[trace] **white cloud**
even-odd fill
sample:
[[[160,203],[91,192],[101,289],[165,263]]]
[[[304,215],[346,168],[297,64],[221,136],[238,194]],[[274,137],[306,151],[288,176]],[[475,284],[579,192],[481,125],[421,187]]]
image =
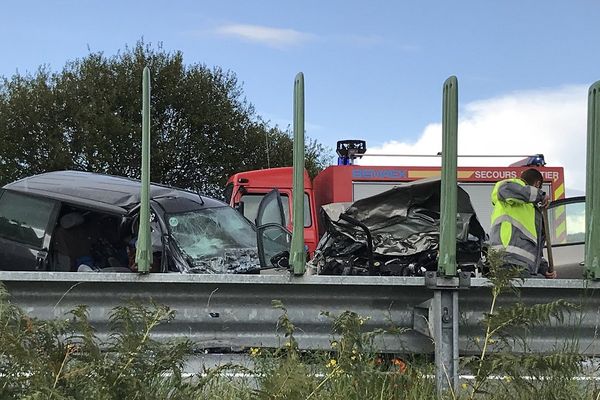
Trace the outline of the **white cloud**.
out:
[[[573,85],[556,88],[532,91],[517,92],[494,98],[469,103],[459,110],[458,145],[458,154],[511,154],[526,155],[540,153],[544,154],[548,166],[563,166],[565,170],[565,182],[567,187],[579,190],[585,190],[585,175],[587,92],[587,87],[582,85]],[[383,154],[435,154],[441,150],[441,123],[432,123],[425,127],[420,137],[415,142],[389,141],[378,147],[369,148],[368,153]],[[383,165],[440,165],[440,158],[364,157],[360,164]],[[515,161],[517,159],[495,158],[459,158],[459,165],[503,166]]]
[[[301,44],[313,39],[314,35],[290,29],[283,29],[264,26],[244,24],[229,24],[218,27],[215,32],[220,35],[233,37],[248,41],[266,45],[272,47],[281,49]]]

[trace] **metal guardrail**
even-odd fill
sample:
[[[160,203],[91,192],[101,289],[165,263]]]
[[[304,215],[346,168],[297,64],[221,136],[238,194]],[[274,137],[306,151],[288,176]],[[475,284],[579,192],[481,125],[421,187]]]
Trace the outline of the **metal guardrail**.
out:
[[[423,278],[415,277],[288,276],[284,275],[200,275],[152,274],[141,276],[136,274],[96,273],[0,272],[0,279],[9,291],[12,301],[32,316],[44,319],[63,318],[78,305],[85,304],[89,307],[90,320],[100,337],[108,335],[108,319],[112,309],[135,299],[147,304],[151,301],[171,307],[178,314],[173,322],[161,326],[154,332],[154,339],[165,340],[187,337],[203,348],[277,347],[283,344],[283,336],[275,331],[281,311],[272,307],[272,299],[281,300],[288,309],[289,318],[298,328],[296,335],[302,349],[330,349],[331,320],[320,314],[324,310],[337,315],[349,309],[371,319],[364,324],[367,330],[390,327],[390,322],[408,331],[401,335],[385,335],[377,345],[381,352],[408,353],[433,353],[432,339],[412,327],[429,327],[434,321],[423,322],[424,309],[417,307],[433,297],[433,290],[425,287]],[[526,304],[538,304],[563,299],[582,307],[570,314],[561,325],[556,320],[549,325],[532,329],[528,335],[531,351],[544,352],[562,348],[567,341],[575,343],[583,355],[600,355],[599,331],[600,327],[600,282],[577,280],[558,280],[528,279],[523,283],[519,298]],[[482,319],[489,308],[491,298],[488,280],[476,278],[471,280],[471,287],[458,293],[460,314],[459,348],[461,354],[477,354],[479,349],[472,339],[483,336]],[[507,294],[500,298],[500,305],[517,302],[516,294]]]

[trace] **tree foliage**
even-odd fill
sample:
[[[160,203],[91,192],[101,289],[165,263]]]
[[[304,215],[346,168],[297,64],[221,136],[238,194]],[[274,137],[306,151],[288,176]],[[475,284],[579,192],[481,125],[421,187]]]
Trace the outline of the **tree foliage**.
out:
[[[289,165],[292,161],[292,139],[289,133],[270,125],[259,117],[244,96],[241,85],[233,72],[200,64],[186,65],[181,52],[170,53],[139,41],[133,48],[128,48],[114,56],[94,53],[66,64],[60,72],[52,72],[43,66],[36,73],[2,78],[0,89],[0,185],[33,174],[56,170],[73,169],[139,178],[141,151],[141,83],[143,67],[151,68],[151,180],[175,186],[197,190],[210,195],[219,195],[228,176],[239,171]],[[313,176],[328,162],[325,150],[318,142],[309,139],[306,151],[306,167]]]

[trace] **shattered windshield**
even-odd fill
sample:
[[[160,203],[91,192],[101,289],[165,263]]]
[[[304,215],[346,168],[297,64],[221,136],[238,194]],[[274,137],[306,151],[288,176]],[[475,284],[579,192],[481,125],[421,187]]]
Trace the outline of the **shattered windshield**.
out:
[[[191,265],[197,272],[214,273],[240,273],[249,272],[260,268],[257,251],[256,234],[251,224],[235,210],[226,206],[167,215],[167,223],[170,233],[180,248],[190,260]]]

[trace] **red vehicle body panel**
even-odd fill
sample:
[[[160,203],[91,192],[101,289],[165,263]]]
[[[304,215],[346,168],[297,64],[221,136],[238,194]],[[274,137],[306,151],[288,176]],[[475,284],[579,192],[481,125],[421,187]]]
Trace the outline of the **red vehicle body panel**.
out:
[[[346,202],[353,201],[353,191],[352,182],[407,182],[430,177],[440,176],[440,167],[415,167],[371,166],[355,165],[339,166],[335,165],[327,168],[318,174],[313,183],[315,189],[316,203],[318,207],[322,205],[337,202]],[[495,182],[505,179],[519,177],[521,172],[532,167],[457,167],[457,181],[462,182]],[[545,181],[550,183],[554,191],[550,194],[553,201],[564,197],[564,171],[562,167],[537,167],[544,177]]]

